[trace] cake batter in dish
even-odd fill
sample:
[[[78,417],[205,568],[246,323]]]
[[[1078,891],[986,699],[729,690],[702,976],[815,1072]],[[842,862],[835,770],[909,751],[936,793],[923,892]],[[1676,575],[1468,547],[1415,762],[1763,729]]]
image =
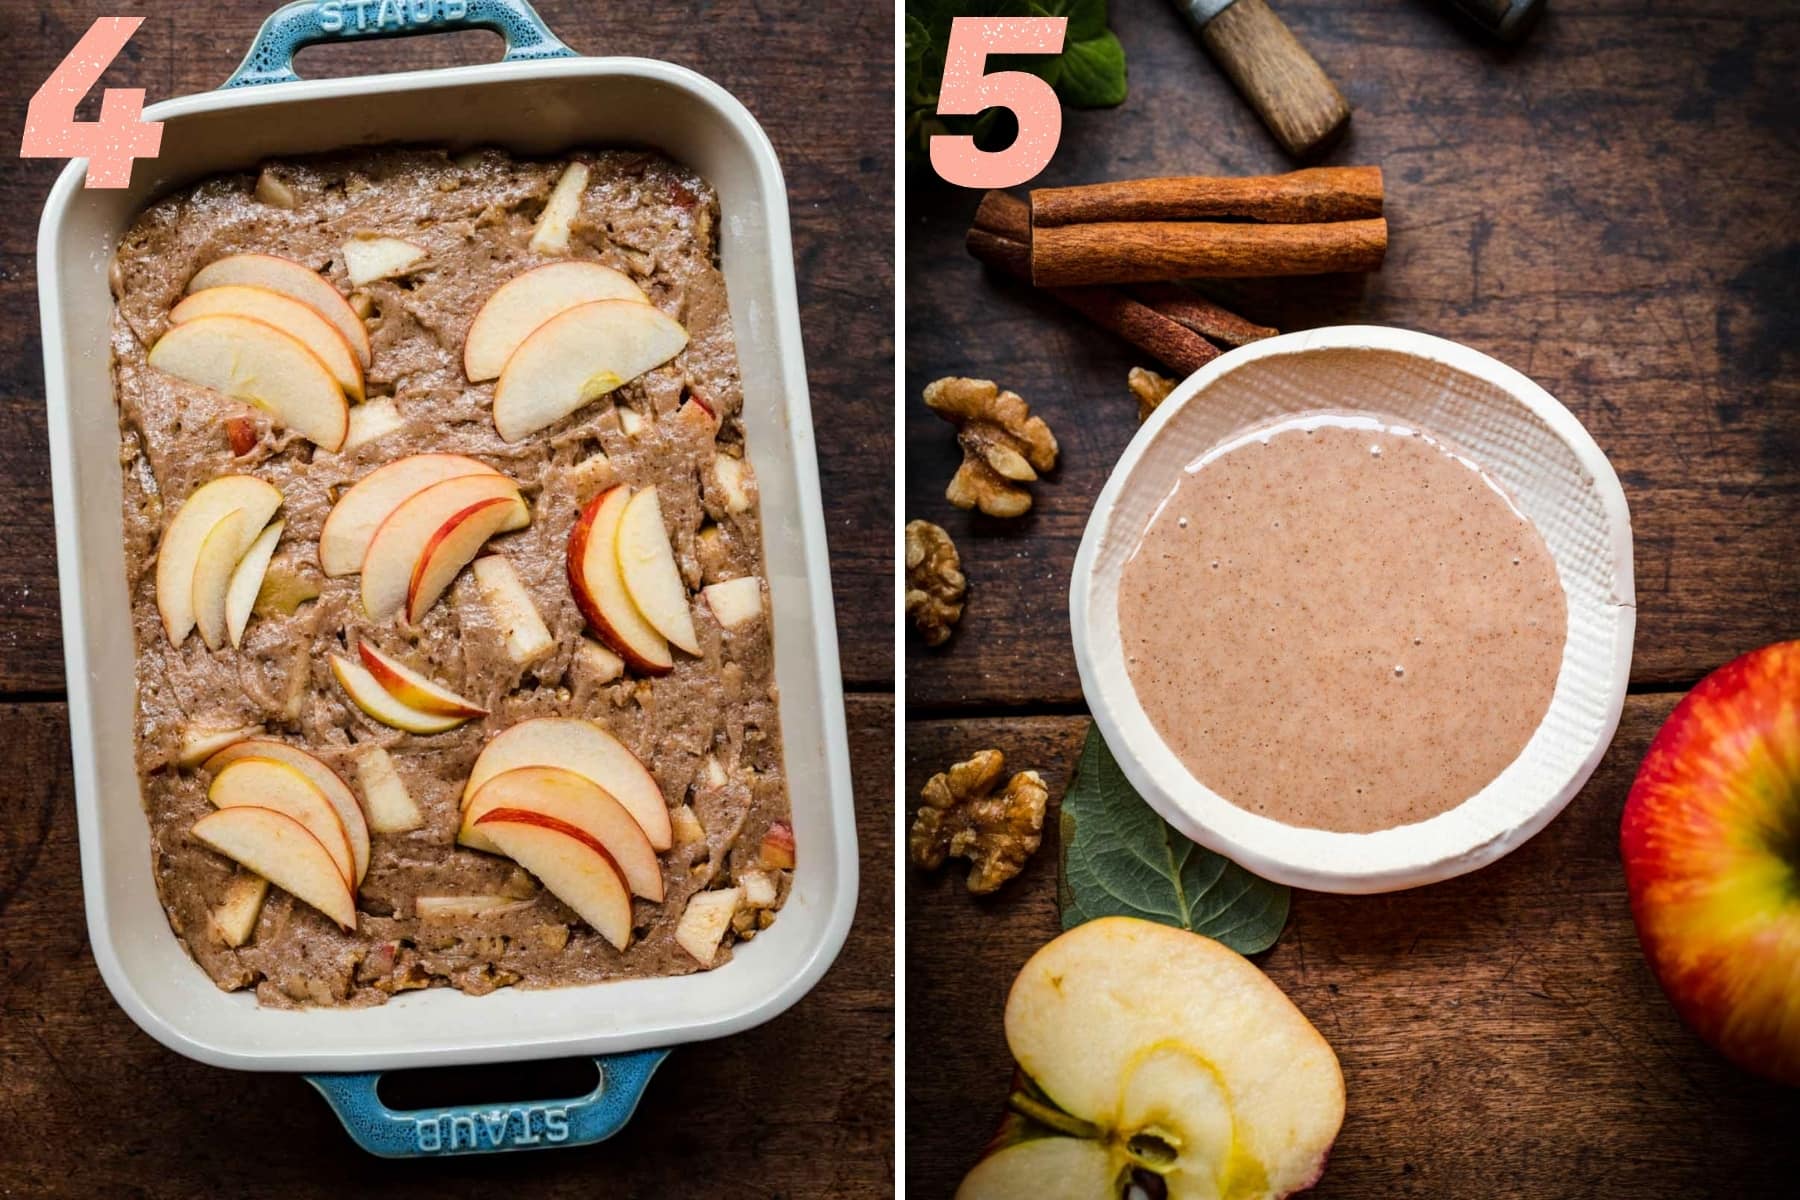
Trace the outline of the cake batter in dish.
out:
[[[1309,413],[1251,432],[1208,452],[1185,472],[1152,517],[1119,582],[1119,622],[1128,673],[1144,711],[1169,747],[1200,782],[1237,806],[1287,824],[1343,832],[1370,832],[1421,821],[1454,808],[1486,786],[1518,756],[1548,709],[1558,676],[1566,633],[1566,603],[1552,557],[1537,530],[1479,468],[1427,433],[1369,414]]]

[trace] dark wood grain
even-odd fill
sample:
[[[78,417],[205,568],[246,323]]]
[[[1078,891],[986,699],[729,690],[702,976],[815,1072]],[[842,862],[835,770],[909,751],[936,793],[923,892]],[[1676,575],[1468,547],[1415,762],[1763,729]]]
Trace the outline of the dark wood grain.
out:
[[[297,1075],[233,1073],[180,1058],[139,1031],[109,995],[91,959],[85,930],[64,710],[60,704],[0,705],[0,729],[13,782],[0,815],[0,1196],[52,1198],[341,1197],[371,1195],[448,1200],[453,1197],[742,1197],[871,1200],[892,1194],[893,1126],[892,701],[857,695],[848,704],[864,869],[857,918],[846,949],[821,983],[789,1012],[752,1032],[678,1049],[651,1084],[633,1121],[617,1139],[597,1147],[446,1161],[383,1162],[356,1151],[324,1104]],[[490,1099],[539,1094],[549,1070],[522,1066],[480,1075]]]
[[[1746,649],[1798,633],[1800,629],[1800,193],[1799,8],[1694,0],[1665,5],[1556,6],[1517,50],[1492,49],[1432,2],[1285,0],[1276,9],[1349,96],[1357,114],[1331,163],[1380,165],[1385,173],[1391,250],[1379,275],[1234,283],[1219,294],[1246,316],[1287,330],[1354,321],[1405,326],[1470,344],[1530,374],[1582,418],[1622,476],[1633,514],[1639,618],[1633,677],[1638,685],[1684,684]],[[936,520],[957,540],[971,592],[957,637],[936,652],[908,639],[908,702],[940,713],[1080,700],[1065,618],[1069,569],[1094,496],[1137,425],[1126,369],[1148,362],[1045,297],[986,273],[960,250],[978,195],[932,184],[915,172],[908,185],[905,517]],[[1128,55],[1132,95],[1119,110],[1067,113],[1058,155],[1036,186],[1169,174],[1268,173],[1291,165],[1165,3],[1114,3],[1111,17]],[[950,428],[924,410],[918,395],[928,381],[949,374],[990,377],[1019,392],[1058,434],[1063,457],[1026,518],[1004,523],[951,509],[942,494],[959,458]]]
[[[550,27],[578,52],[666,58],[708,75],[741,98],[770,134],[786,172],[811,393],[816,419],[845,677],[852,686],[892,689],[892,493],[885,467],[893,458],[892,24],[885,6],[773,0],[752,5],[595,4],[582,0],[545,0],[535,5]],[[8,513],[8,536],[0,540],[0,693],[58,691],[62,675],[34,272],[37,218],[59,162],[10,159],[0,178],[0,406],[0,510]],[[7,27],[8,68],[0,82],[0,144],[10,156],[19,142],[28,98],[97,15],[138,14],[148,19],[102,82],[145,88],[150,102],[217,87],[237,64],[263,16],[278,4],[186,5],[174,3],[0,0],[0,19]],[[487,61],[498,57],[499,40],[483,32],[315,49],[301,54],[302,74],[348,74]],[[866,627],[880,636],[847,636]]]
[[[1632,697],[1611,750],[1587,788],[1545,832],[1498,864],[1456,881],[1387,896],[1345,897],[1298,892],[1281,942],[1257,960],[1333,1044],[1347,1077],[1348,1113],[1317,1198],[1392,1197],[1772,1197],[1789,1194],[1800,1163],[1800,1094],[1758,1081],[1727,1065],[1683,1027],[1644,964],[1632,927],[1616,847],[1620,812],[1637,763],[1674,698]],[[1007,989],[1026,957],[1058,932],[1056,839],[1052,836],[1024,873],[993,898],[968,896],[955,865],[932,877],[908,869],[906,1140],[909,1195],[945,1198],[978,1155],[999,1117],[1012,1069],[999,1021]],[[1088,725],[1078,716],[908,723],[905,779],[910,799],[931,773],[977,748],[999,747],[1013,769],[1038,768],[1060,798]]]

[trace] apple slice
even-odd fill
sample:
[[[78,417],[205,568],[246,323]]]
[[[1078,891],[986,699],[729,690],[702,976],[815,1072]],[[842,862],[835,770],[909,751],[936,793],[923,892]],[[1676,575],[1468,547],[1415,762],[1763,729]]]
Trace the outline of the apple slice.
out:
[[[578,305],[605,299],[629,300],[648,305],[648,298],[629,277],[611,268],[587,260],[547,264],[522,273],[497,288],[477,312],[465,340],[464,370],[471,383],[497,378],[510,357],[524,339],[550,318]]]
[[[687,330],[652,305],[630,300],[613,299],[584,303],[552,317],[528,336],[506,362],[494,390],[494,421],[502,439],[512,443],[551,425],[590,402],[675,357],[688,344]]]
[[[268,288],[242,285],[225,285],[193,293],[177,304],[168,316],[172,324],[181,324],[199,317],[224,314],[242,316],[270,324],[300,342],[324,364],[350,399],[361,401],[364,396],[364,377],[360,362],[346,338],[312,306]]]
[[[630,489],[621,484],[596,496],[582,511],[571,532],[568,551],[568,573],[572,594],[585,619],[595,632],[635,670],[650,675],[667,674],[674,666],[666,638],[641,615],[628,592],[618,563],[617,544],[620,521],[631,498]]]
[[[266,526],[250,545],[231,573],[224,599],[226,632],[233,648],[239,647],[271,560],[285,526],[284,521],[275,521]],[[199,594],[199,573],[196,577],[196,609],[200,611]],[[205,622],[200,620],[202,635],[205,636]]]
[[[263,907],[268,889],[268,881],[259,875],[240,872],[231,879],[221,900],[211,913],[213,924],[221,939],[228,947],[239,948],[250,939]]]
[[[571,162],[558,179],[534,228],[528,247],[534,252],[541,254],[567,254],[572,221],[578,215],[581,198],[589,180],[589,167],[582,162]]]
[[[269,483],[249,475],[229,475],[210,481],[194,491],[176,513],[158,544],[155,587],[159,612],[169,641],[178,647],[197,622],[194,606],[194,580],[202,548],[217,523],[240,509],[250,533],[238,550],[240,558],[254,536],[267,522],[282,502],[282,494]]]
[[[361,595],[366,616],[382,621],[404,608],[413,622],[494,533],[518,526],[518,513],[528,511],[513,481],[497,474],[462,475],[428,487],[405,500],[382,522],[369,542],[361,568]]]
[[[216,728],[198,725],[184,727],[180,737],[176,764],[184,769],[199,766],[221,750],[260,732],[260,725]]]
[[[325,846],[349,887],[357,884],[356,868],[348,834],[337,812],[321,791],[293,766],[268,758],[242,757],[228,763],[216,774],[208,791],[208,799],[219,809],[247,806],[270,809],[295,819]]]
[[[712,967],[725,932],[742,899],[742,890],[735,887],[697,893],[691,896],[673,935],[677,943],[704,967]]]
[[[196,559],[192,587],[192,602],[197,626],[206,648],[217,651],[225,644],[227,630],[227,597],[230,581],[246,543],[254,537],[254,530],[249,538],[244,536],[245,512],[240,509],[227,514],[209,532]]]
[[[336,452],[342,445],[348,432],[348,407],[341,387],[324,362],[293,337],[270,324],[243,316],[217,314],[199,317],[172,327],[158,340],[147,358],[150,365],[187,381],[254,405],[326,450]]]
[[[273,809],[247,806],[217,810],[202,817],[190,829],[195,839],[266,879],[327,916],[348,932],[356,928],[355,898],[325,845],[297,821]]]
[[[615,544],[625,588],[638,612],[667,640],[693,656],[701,653],[690,610],[688,593],[677,566],[661,510],[658,489],[654,485],[633,495],[620,518]]]
[[[379,650],[368,641],[359,641],[358,648],[363,664],[382,687],[403,705],[428,714],[467,718],[487,715],[487,711]]]
[[[378,528],[403,502],[427,488],[453,478],[481,474],[500,476],[498,471],[474,458],[453,454],[419,454],[395,460],[366,475],[338,498],[321,529],[319,541],[319,562],[328,577],[339,577],[360,572],[369,543]],[[518,528],[530,522],[528,510],[518,522]]]
[[[334,653],[330,658],[332,669],[340,685],[356,706],[376,721],[394,728],[421,735],[441,733],[463,724],[467,718],[441,716],[420,712],[402,704],[393,698],[364,667]]]
[[[365,751],[357,760],[357,773],[367,807],[369,828],[374,832],[383,833],[408,832],[425,824],[424,814],[409,793],[390,754],[379,745]]]
[[[632,751],[610,733],[591,721],[567,717],[540,717],[518,722],[491,740],[477,758],[464,789],[462,803],[465,809],[487,780],[518,768],[530,766],[560,767],[585,778],[618,801],[636,820],[654,850],[667,850],[672,844],[667,803],[654,777]]]
[[[458,841],[478,849],[492,849],[478,824],[489,811],[506,810],[534,813],[574,827],[603,846],[633,894],[660,903],[665,893],[657,855],[637,821],[616,799],[587,778],[559,767],[527,766],[494,775],[476,791],[466,809]]]
[[[362,368],[369,366],[371,359],[370,343],[364,324],[338,291],[318,273],[292,260],[264,254],[240,254],[217,260],[199,271],[188,284],[187,292],[194,293],[220,286],[239,285],[261,287],[281,293],[312,307],[346,339]]]
[[[349,412],[347,436],[338,453],[347,454],[402,427],[404,422],[394,401],[386,397],[357,404]]]
[[[709,585],[702,589],[702,595],[722,628],[731,629],[760,617],[763,612],[762,586],[760,576],[746,576]]]
[[[427,256],[426,249],[412,242],[389,236],[359,235],[345,242],[341,248],[349,281],[356,287],[382,279],[406,274]]]
[[[554,648],[555,642],[512,563],[507,557],[498,554],[477,558],[471,567],[480,593],[502,631],[508,656],[513,662],[523,665],[537,660]]]
[[[541,814],[510,809],[495,809],[481,817],[479,828],[509,857],[538,879],[544,887],[574,911],[612,945],[622,951],[629,944],[632,928],[631,895],[619,870],[603,845],[581,830]]]
[[[350,844],[355,870],[355,879],[359,884],[366,874],[370,859],[369,827],[354,793],[338,772],[316,756],[296,746],[268,737],[245,737],[221,748],[206,761],[205,769],[216,773],[238,759],[253,757],[270,759],[291,767],[300,773],[321,792],[336,811]]]
[[[414,901],[414,913],[421,921],[474,919],[521,904],[520,900],[508,896],[491,894],[471,894],[467,895],[419,896]]]

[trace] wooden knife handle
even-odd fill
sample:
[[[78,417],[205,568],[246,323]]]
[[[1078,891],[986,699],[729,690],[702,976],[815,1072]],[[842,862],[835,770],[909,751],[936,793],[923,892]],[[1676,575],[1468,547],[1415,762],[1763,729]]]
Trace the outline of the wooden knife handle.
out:
[[[1304,160],[1327,148],[1343,131],[1351,116],[1348,104],[1323,70],[1264,0],[1236,0],[1201,28],[1202,43],[1291,156]]]

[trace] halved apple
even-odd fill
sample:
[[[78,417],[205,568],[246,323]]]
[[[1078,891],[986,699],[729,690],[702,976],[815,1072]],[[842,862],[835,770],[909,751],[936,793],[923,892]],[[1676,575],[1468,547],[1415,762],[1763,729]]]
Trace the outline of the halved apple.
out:
[[[620,485],[597,495],[582,511],[571,532],[568,553],[568,575],[574,599],[594,632],[635,670],[650,675],[666,674],[674,667],[667,640],[639,611],[628,593],[619,565],[617,546],[619,525],[630,499],[630,488]]]
[[[244,536],[244,527],[247,523],[244,511],[239,509],[225,515],[206,536],[196,560],[192,586],[195,620],[203,641],[209,650],[220,650],[226,639],[227,596],[231,577],[246,546],[256,535]]]
[[[224,598],[226,632],[233,647],[239,647],[271,560],[285,526],[284,521],[274,521],[261,531],[232,570]],[[200,575],[196,573],[196,600],[197,618],[200,611]],[[200,620],[202,635],[205,636],[205,622]]]
[[[603,845],[579,829],[542,814],[511,809],[492,809],[480,819],[479,828],[506,854],[537,879],[617,949],[627,948],[632,931],[631,896],[620,870]]]
[[[441,716],[420,712],[400,703],[363,667],[334,653],[329,657],[334,674],[346,693],[357,707],[375,720],[391,727],[417,734],[432,734],[444,732],[463,724],[467,718]]]
[[[386,397],[358,404],[350,409],[347,434],[339,453],[347,454],[402,427],[404,422],[394,401]]]
[[[293,818],[317,838],[337,864],[347,886],[354,888],[357,882],[356,868],[347,831],[331,802],[302,773],[286,763],[254,756],[239,758],[225,765],[215,776],[208,791],[208,799],[219,809],[248,806],[271,809]]]
[[[465,475],[433,485],[403,501],[377,529],[366,550],[361,569],[361,595],[366,616],[380,621],[405,608],[408,621],[416,622],[457,573],[495,533],[519,526],[519,513],[530,514],[512,481],[498,474]]]
[[[426,249],[412,242],[389,236],[359,235],[345,242],[341,249],[350,283],[357,286],[407,273],[426,257]]]
[[[187,291],[193,293],[220,286],[243,285],[262,287],[281,293],[312,307],[346,339],[361,366],[368,367],[371,359],[370,344],[365,326],[340,293],[322,276],[298,262],[266,254],[238,254],[217,260],[200,270],[189,283]]]
[[[621,575],[627,592],[638,612],[668,641],[696,657],[701,653],[691,614],[687,590],[679,572],[661,510],[658,489],[654,485],[632,495],[621,516],[615,541]]]
[[[521,665],[534,662],[555,647],[555,642],[510,559],[496,553],[476,559],[471,568],[481,595],[502,631],[508,656],[514,662]]]
[[[578,214],[581,197],[589,181],[589,167],[582,162],[572,162],[567,166],[555,185],[535,226],[528,247],[541,255],[567,253],[572,222]]]
[[[296,338],[261,320],[224,313],[197,317],[171,328],[156,342],[147,359],[150,365],[182,379],[257,406],[324,449],[337,452],[348,433],[348,410],[344,390],[323,361]]]
[[[464,788],[462,803],[465,810],[485,783],[503,773],[529,766],[559,767],[585,778],[610,795],[634,817],[653,849],[666,850],[672,845],[668,806],[654,777],[634,753],[610,733],[591,721],[567,717],[540,717],[518,722],[491,740],[476,759]]]
[[[320,359],[349,398],[360,401],[364,396],[364,376],[359,360],[346,338],[312,306],[264,286],[226,285],[192,293],[174,307],[169,314],[170,322],[178,325],[200,317],[224,314],[246,317],[269,324],[294,338]]]
[[[476,459],[456,454],[420,454],[398,459],[381,467],[362,478],[339,497],[326,518],[319,537],[319,563],[327,576],[339,577],[360,571],[370,541],[384,521],[405,501],[429,487],[453,478],[482,474],[503,477],[500,472]],[[514,516],[519,528],[529,523],[529,511]]]
[[[746,576],[708,585],[702,589],[702,595],[722,628],[731,629],[760,617],[763,611],[762,584],[759,576]]]
[[[221,809],[201,817],[190,829],[195,839],[261,876],[322,913],[350,932],[357,926],[354,895],[326,846],[295,819],[269,808],[247,806]]]
[[[495,849],[478,824],[489,811],[506,810],[535,813],[576,828],[604,847],[633,894],[660,903],[664,894],[661,870],[654,850],[637,821],[614,797],[585,777],[559,767],[529,766],[506,771],[487,780],[474,794],[465,811],[459,842],[477,849]]]
[[[636,301],[612,299],[581,304],[552,317],[525,338],[505,364],[494,390],[494,420],[501,437],[511,443],[545,428],[587,404],[675,357],[688,344],[687,330],[652,305]]]
[[[349,842],[355,869],[355,879],[359,884],[366,874],[370,858],[369,826],[354,793],[338,772],[316,756],[300,748],[270,737],[244,737],[218,749],[204,764],[206,770],[217,773],[236,760],[252,757],[270,759],[291,767],[300,773],[321,792],[336,811]]]
[[[251,475],[230,475],[215,479],[195,490],[175,514],[157,547],[156,596],[160,616],[171,643],[178,647],[195,626],[194,580],[202,548],[218,522],[240,509],[248,532],[232,561],[236,562],[282,502],[282,495],[274,486]]]
[[[487,715],[487,711],[426,676],[383,653],[369,642],[364,640],[358,643],[359,654],[365,667],[381,686],[403,704],[419,711],[435,715],[468,718]]]
[[[232,948],[240,947],[250,939],[263,907],[269,886],[268,881],[259,875],[240,872],[231,879],[220,902],[211,913],[213,923],[222,941]]]
[[[476,314],[465,340],[464,359],[465,374],[474,383],[498,377],[516,348],[545,321],[577,305],[605,299],[629,300],[649,304],[647,296],[629,277],[609,267],[586,260],[548,264],[524,272],[497,288]]]
[[[703,966],[712,967],[724,934],[742,901],[742,891],[737,886],[697,893],[692,896],[677,925],[674,935],[676,942]]]
[[[367,809],[369,826],[374,832],[387,833],[407,832],[424,825],[424,814],[411,796],[399,774],[391,755],[381,746],[371,746],[359,756],[356,763],[358,779],[361,784]]]

